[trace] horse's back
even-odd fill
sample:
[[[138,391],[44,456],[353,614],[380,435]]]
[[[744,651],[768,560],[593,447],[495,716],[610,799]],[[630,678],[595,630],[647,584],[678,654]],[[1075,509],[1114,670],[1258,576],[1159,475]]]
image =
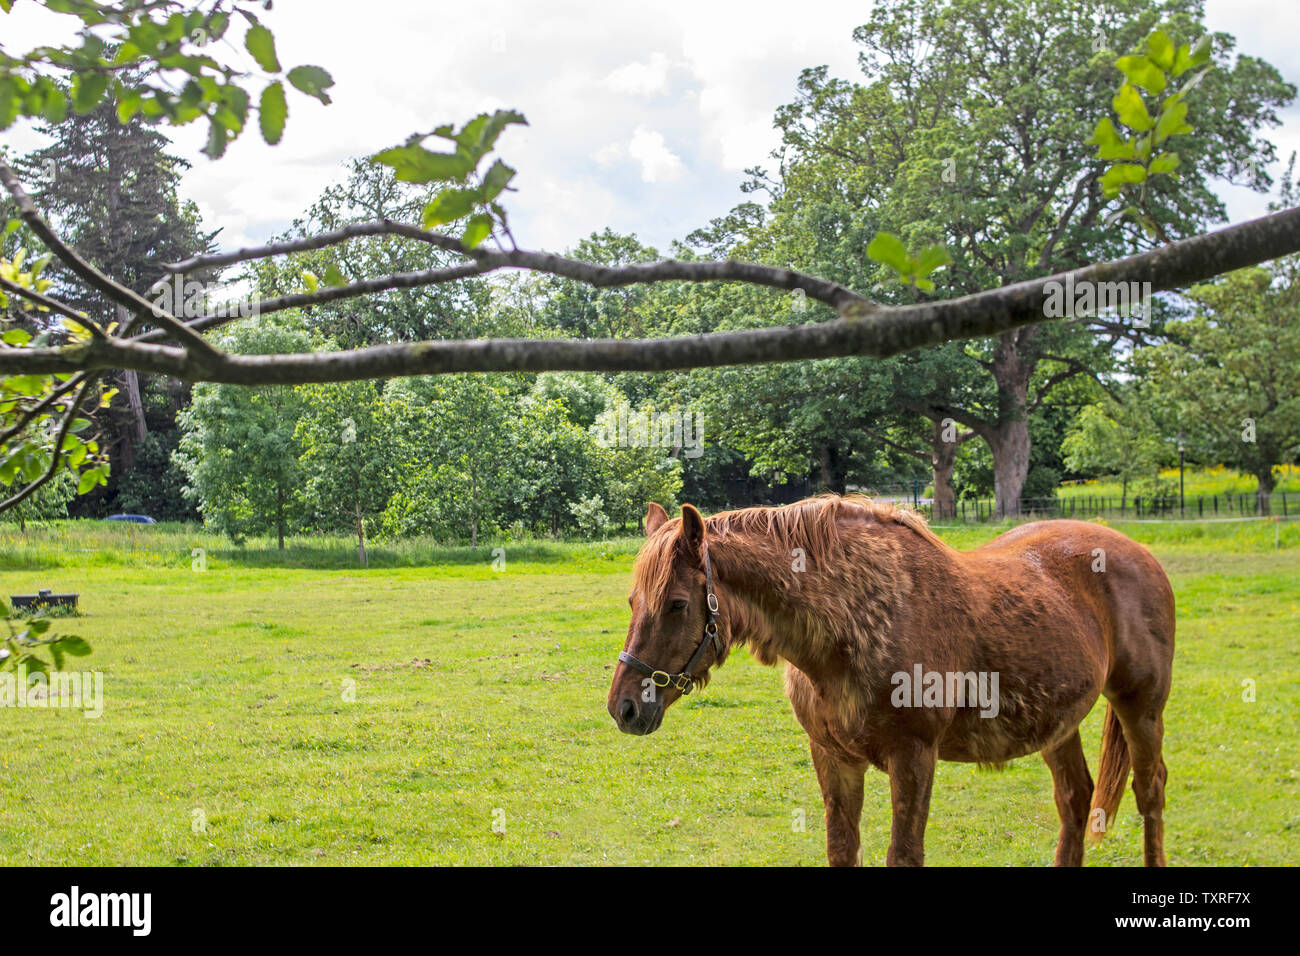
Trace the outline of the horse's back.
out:
[[[1174,643],[1175,609],[1172,587],[1160,563],[1144,546],[1115,530],[1097,523],[1069,520],[1054,520],[1024,524],[968,553],[971,558],[998,564],[1008,559],[1029,565],[1057,582],[1078,606],[1095,614],[1106,636],[1108,663],[1107,691],[1153,693],[1162,698],[1167,695]]]

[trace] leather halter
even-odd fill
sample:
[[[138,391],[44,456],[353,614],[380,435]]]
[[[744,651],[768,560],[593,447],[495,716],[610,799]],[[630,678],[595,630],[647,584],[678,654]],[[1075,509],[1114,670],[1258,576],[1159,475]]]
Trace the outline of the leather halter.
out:
[[[715,651],[715,660],[720,658],[724,646],[717,624],[719,606],[713,587],[713,579],[710,560],[706,549],[703,555],[703,564],[706,577],[706,605],[708,616],[703,635],[698,646],[682,672],[674,674],[652,667],[626,651],[620,652],[618,659],[645,675],[658,687],[672,687],[681,692],[683,696],[687,695],[701,679],[695,672],[703,657],[705,650],[712,644]]]

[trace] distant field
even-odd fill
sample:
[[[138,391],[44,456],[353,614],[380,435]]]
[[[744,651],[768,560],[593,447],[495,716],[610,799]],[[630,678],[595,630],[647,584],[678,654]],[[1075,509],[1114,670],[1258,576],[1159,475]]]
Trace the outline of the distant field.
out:
[[[1259,483],[1253,476],[1244,476],[1222,467],[1203,469],[1186,469],[1183,476],[1184,493],[1187,497],[1219,495],[1254,495]],[[1099,480],[1062,485],[1057,493],[1061,497],[1104,496],[1119,498],[1123,490],[1118,482]],[[1274,492],[1300,493],[1300,467],[1284,466],[1278,470]],[[1177,493],[1179,474],[1177,467],[1163,470],[1158,477]],[[1134,487],[1129,487],[1130,500],[1135,494]]]
[[[361,571],[347,539],[301,539],[283,555],[260,541],[240,550],[193,529],[68,523],[28,531],[0,530],[0,591],[79,590],[85,614],[65,624],[94,645],[86,665],[104,673],[106,703],[99,720],[64,710],[2,709],[0,861],[7,864],[285,864],[494,863],[823,864],[821,803],[804,736],[782,695],[780,673],[737,653],[706,691],[674,707],[660,732],[646,739],[620,735],[605,711],[605,693],[627,624],[626,588],[637,540],[567,545],[545,542],[504,544],[505,570],[493,572],[491,547],[448,549],[426,542],[371,545],[372,568]],[[1273,524],[1114,525],[1151,546],[1171,574],[1180,610],[1175,690],[1166,714],[1169,785],[1166,846],[1172,865],[1300,864],[1300,522]],[[927,838],[927,861],[939,865],[1046,865],[1058,830],[1048,771],[1032,756],[999,773],[941,764]],[[883,863],[889,819],[888,778],[871,772],[863,821],[865,863]],[[1092,865],[1140,864],[1140,828],[1129,792],[1112,835],[1087,858]],[[1000,528],[940,529],[959,548],[981,544]],[[1095,768],[1100,707],[1084,726],[1085,747]],[[1245,679],[1257,682],[1257,701],[1241,700]]]

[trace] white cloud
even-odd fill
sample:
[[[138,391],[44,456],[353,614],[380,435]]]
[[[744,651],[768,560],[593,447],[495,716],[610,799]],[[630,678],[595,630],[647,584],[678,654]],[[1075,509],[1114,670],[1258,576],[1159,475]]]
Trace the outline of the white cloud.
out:
[[[638,126],[627,146],[629,156],[640,163],[642,180],[647,183],[670,182],[677,180],[683,172],[683,165],[679,157],[668,148],[662,133]]]
[[[682,160],[668,147],[663,133],[638,126],[629,140],[612,142],[601,147],[592,154],[593,160],[602,167],[608,167],[621,162],[632,161],[640,164],[641,181],[647,183],[673,182],[680,178],[684,170]]]
[[[824,0],[790,17],[788,2],[754,0],[743,7],[686,0],[592,6],[587,0],[500,0],[488,17],[479,6],[440,5],[436,11],[399,0],[369,0],[362,12],[352,0],[281,0],[262,18],[275,31],[281,62],[321,64],[337,81],[329,108],[294,94],[283,143],[267,148],[251,128],[215,163],[200,154],[204,134],[197,124],[174,132],[175,151],[195,164],[182,180],[182,194],[201,203],[209,229],[220,227],[223,247],[264,240],[303,212],[327,185],[342,178],[341,161],[400,142],[412,133],[503,105],[520,109],[533,125],[509,130],[499,142],[500,155],[521,173],[507,201],[515,234],[527,246],[560,250],[605,225],[662,247],[741,202],[741,169],[766,162],[779,139],[771,124],[775,108],[793,99],[800,69],[826,63],[832,75],[852,80],[859,76],[851,30],[869,17],[870,5],[859,0]],[[1288,43],[1300,30],[1300,6],[1267,0],[1206,0],[1210,27],[1236,34],[1239,51],[1263,57],[1300,83],[1300,64]],[[6,51],[23,50],[46,39],[48,23],[70,21],[33,4],[19,4],[3,21]],[[1283,112],[1284,127],[1266,132],[1284,159],[1300,142],[1300,108]],[[1267,198],[1224,188],[1233,221],[1261,214]],[[0,142],[22,152],[38,139],[18,125],[0,134]]]
[[[651,56],[649,62],[632,62],[611,72],[604,81],[604,85],[613,92],[637,96],[649,96],[668,92],[668,71],[671,64],[669,58],[660,52],[654,52]]]

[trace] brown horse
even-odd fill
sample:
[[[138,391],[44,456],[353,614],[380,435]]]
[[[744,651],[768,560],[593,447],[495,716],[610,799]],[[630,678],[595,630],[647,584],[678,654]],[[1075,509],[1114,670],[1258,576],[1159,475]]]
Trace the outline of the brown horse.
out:
[[[968,553],[944,545],[918,515],[864,499],[826,496],[779,508],[748,508],[704,518],[689,504],[676,519],[652,503],[646,521],[647,540],[635,563],[628,638],[609,692],[608,709],[622,731],[644,735],[658,729],[668,705],[708,680],[709,669],[741,643],[764,665],[784,659],[786,694],[807,734],[825,805],[828,861],[834,866],[860,863],[859,825],[866,768],[872,765],[889,773],[893,814],[888,865],[920,865],[936,760],[996,765],[1040,750],[1051,772],[1061,824],[1055,864],[1081,865],[1086,827],[1097,840],[1113,822],[1131,766],[1137,804],[1143,819],[1145,864],[1164,865],[1162,814],[1166,773],[1162,758],[1163,710],[1170,689],[1175,620],[1172,591],[1163,570],[1147,549],[1099,524],[1063,520],[1025,524]],[[1094,788],[1077,729],[1100,695],[1108,698],[1098,778]]]

